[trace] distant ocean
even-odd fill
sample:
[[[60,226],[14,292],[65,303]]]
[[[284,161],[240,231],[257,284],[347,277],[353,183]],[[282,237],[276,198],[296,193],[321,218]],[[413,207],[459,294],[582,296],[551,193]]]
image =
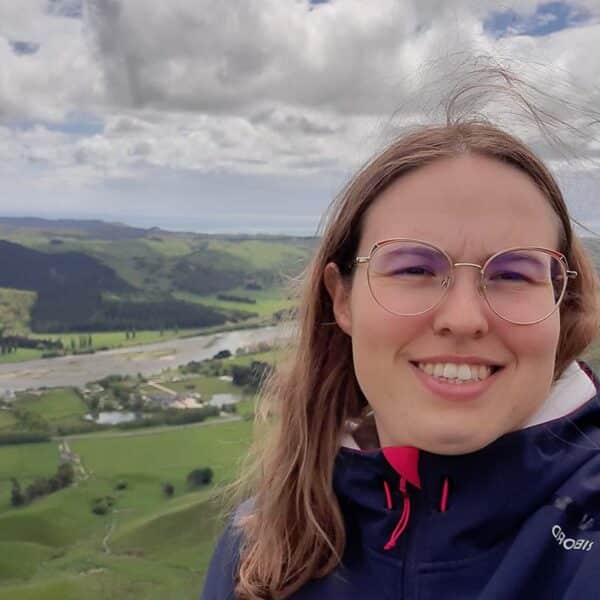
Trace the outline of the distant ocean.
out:
[[[202,233],[213,233],[234,234],[238,233],[301,236],[316,236],[322,215],[289,215],[281,214],[277,215],[251,214],[244,214],[205,215],[201,217],[183,218],[179,216],[171,218],[163,218],[135,217],[118,219],[129,225],[147,228],[156,227],[174,231],[188,231]],[[600,222],[585,220],[586,230],[573,223],[574,230],[582,237],[600,237]],[[105,218],[104,220],[114,220]]]
[[[177,216],[170,218],[134,217],[108,218],[104,220],[117,220],[133,226],[146,228],[157,227],[172,231],[188,231],[201,233],[228,234],[242,233],[247,234],[261,234],[300,236],[315,236],[321,215],[275,215],[253,214],[235,214],[213,215],[207,214],[200,217],[184,218]]]

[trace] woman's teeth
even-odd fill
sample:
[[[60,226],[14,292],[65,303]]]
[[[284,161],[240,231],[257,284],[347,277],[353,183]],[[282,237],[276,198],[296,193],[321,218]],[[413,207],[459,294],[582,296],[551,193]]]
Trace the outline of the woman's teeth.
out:
[[[492,373],[491,367],[486,365],[473,365],[450,363],[418,363],[418,368],[430,375],[434,377],[446,380],[453,383],[460,383],[487,379]]]

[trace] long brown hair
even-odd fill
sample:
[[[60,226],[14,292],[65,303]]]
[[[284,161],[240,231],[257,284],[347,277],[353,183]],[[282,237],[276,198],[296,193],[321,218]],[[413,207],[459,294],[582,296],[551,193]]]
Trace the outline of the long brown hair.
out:
[[[236,488],[243,496],[252,498],[248,514],[238,519],[243,539],[236,591],[237,598],[286,598],[310,579],[328,574],[339,563],[345,544],[344,522],[332,485],[334,461],[347,420],[359,418],[366,404],[354,374],[350,338],[335,324],[331,300],[324,285],[323,276],[326,265],[332,261],[341,266],[351,262],[358,248],[363,216],[370,205],[387,186],[406,173],[440,159],[468,153],[477,153],[508,163],[528,174],[547,198],[560,222],[560,248],[579,277],[572,281],[561,308],[561,333],[556,355],[555,378],[590,344],[598,329],[598,310],[594,270],[580,243],[573,233],[564,199],[556,181],[541,161],[518,139],[484,121],[466,121],[422,128],[395,141],[359,171],[335,201],[319,247],[304,276],[298,306],[296,331],[287,361],[280,366],[264,388],[257,413],[258,434],[250,466]]]

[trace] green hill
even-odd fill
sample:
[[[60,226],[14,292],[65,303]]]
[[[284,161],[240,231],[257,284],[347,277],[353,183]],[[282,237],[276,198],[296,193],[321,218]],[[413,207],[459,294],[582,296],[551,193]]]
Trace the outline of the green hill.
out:
[[[217,503],[211,500],[215,488],[211,486],[197,491],[188,491],[185,475],[198,466],[211,465],[216,485],[231,479],[250,441],[252,425],[245,421],[232,422],[113,438],[93,436],[70,441],[71,448],[80,456],[89,476],[75,485],[18,508],[12,508],[8,501],[10,493],[9,476],[17,476],[24,483],[34,477],[53,472],[59,458],[55,444],[32,444],[19,447],[0,447],[0,600],[54,600],[77,599],[104,600],[108,598],[156,600],[161,598],[194,599],[198,597],[216,538],[222,526]],[[96,515],[90,510],[94,499],[109,495],[114,498],[114,510],[105,515]],[[161,492],[161,483],[169,481],[175,486],[175,495],[169,498]],[[118,481],[127,481],[127,486],[121,490],[115,489]]]
[[[7,330],[17,334],[29,331],[37,332],[102,331],[130,329],[201,328],[247,319],[257,315],[265,316],[288,306],[284,286],[289,277],[298,274],[305,265],[314,245],[314,239],[276,236],[219,236],[135,228],[120,224],[89,221],[0,218],[0,261],[8,267],[0,271],[0,287],[11,291],[0,294],[0,322]],[[23,303],[19,292],[28,293],[28,301]],[[226,300],[217,296],[231,291]]]

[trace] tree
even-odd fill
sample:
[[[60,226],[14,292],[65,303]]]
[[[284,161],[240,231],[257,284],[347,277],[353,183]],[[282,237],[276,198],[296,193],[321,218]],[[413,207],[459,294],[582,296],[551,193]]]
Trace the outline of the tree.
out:
[[[11,505],[15,507],[21,506],[25,504],[26,500],[25,496],[22,491],[19,483],[17,479],[13,477],[10,481],[12,486],[11,493]]]
[[[232,365],[231,372],[234,385],[241,386],[247,386],[249,390],[256,391],[259,387],[264,379],[270,374],[272,367],[268,363],[260,361],[252,361],[249,366],[241,365]]]
[[[92,501],[92,512],[97,515],[105,515],[111,511],[113,506],[115,502],[115,498],[111,496],[102,497],[96,498]]]
[[[164,495],[169,498],[173,496],[175,491],[174,485],[169,482],[166,482],[162,484],[162,490]]]
[[[42,477],[37,477],[26,489],[26,493],[25,491],[27,501],[30,502],[37,498],[51,493],[51,485],[49,479]]]
[[[58,481],[60,485],[60,489],[67,487],[73,483],[75,475],[73,467],[71,463],[62,463],[58,468],[55,477]]]
[[[199,487],[210,484],[213,478],[213,470],[209,467],[205,467],[192,470],[187,476],[186,480],[189,487],[192,488]]]

